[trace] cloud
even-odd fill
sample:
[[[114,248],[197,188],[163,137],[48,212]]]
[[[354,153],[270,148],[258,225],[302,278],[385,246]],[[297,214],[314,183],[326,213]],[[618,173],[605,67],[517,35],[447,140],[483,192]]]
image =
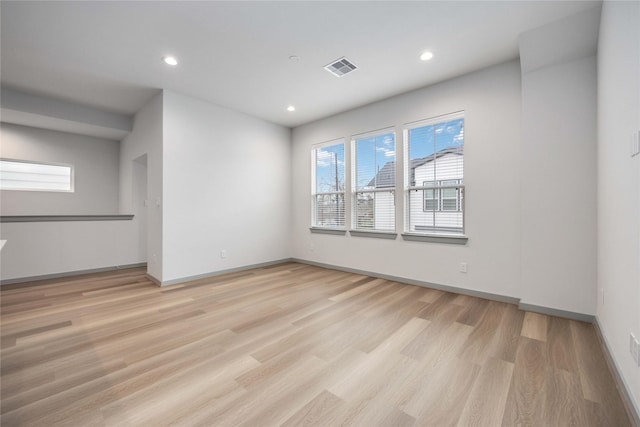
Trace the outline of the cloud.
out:
[[[395,150],[391,148],[388,148],[384,146],[378,146],[375,151],[383,153],[385,157],[391,157],[395,156]]]
[[[394,137],[391,135],[386,135],[383,139],[383,143],[388,146],[390,146],[394,144]]]
[[[390,134],[383,137],[381,141],[379,140],[376,144],[375,148],[376,152],[383,153],[385,157],[391,157],[395,156],[395,145],[394,136]],[[384,145],[377,145],[381,142]]]
[[[317,166],[322,167],[326,167],[331,165],[336,155],[334,152],[332,152],[325,150],[321,149],[317,149],[316,152],[316,162]]]
[[[453,139],[454,142],[459,142],[464,140],[464,129],[465,128],[461,127],[457,135],[454,136]]]

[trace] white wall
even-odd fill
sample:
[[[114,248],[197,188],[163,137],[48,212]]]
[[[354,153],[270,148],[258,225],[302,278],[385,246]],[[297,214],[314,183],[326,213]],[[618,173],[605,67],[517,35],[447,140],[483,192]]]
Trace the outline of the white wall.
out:
[[[292,234],[293,256],[302,259],[513,297],[518,297],[520,274],[520,197],[521,99],[519,62],[514,61],[392,98],[293,129],[292,149]],[[396,127],[398,159],[402,158],[402,124],[465,109],[465,183],[467,190],[467,215],[466,230],[469,240],[466,246],[396,240],[315,234],[310,233],[311,204],[310,193],[310,153],[311,145],[342,137],[349,141],[351,135],[392,126]],[[468,274],[459,273],[459,264],[463,261],[468,263]],[[403,216],[397,215],[398,231],[402,231]],[[398,171],[397,182],[402,183],[402,171]],[[402,203],[403,195],[399,193],[395,203]]]
[[[135,116],[132,132],[121,142],[120,159],[120,212],[125,214],[130,213],[139,214],[134,217],[134,225],[133,238],[136,238],[134,245],[139,248],[139,236],[146,234],[147,245],[145,259],[145,251],[141,249],[138,254],[148,263],[147,269],[148,273],[159,281],[163,279],[162,262],[163,251],[162,244],[162,207],[163,173],[162,132],[163,96],[161,92],[150,100]],[[135,170],[140,167],[140,158],[146,155],[146,160],[147,182],[146,182],[148,206],[145,214],[140,215],[141,204],[135,197],[140,184],[135,178]],[[139,229],[144,226],[146,221],[146,232]]]
[[[4,158],[55,163],[72,164],[74,169],[75,191],[71,193],[59,192],[21,191],[1,190],[0,194],[2,215],[44,215],[113,214],[118,213],[119,161],[119,145],[117,141],[29,127],[2,123],[0,127],[1,148],[0,156]]]
[[[0,253],[1,280],[18,279],[71,272],[136,264],[145,261],[139,257],[136,241],[136,228],[132,221],[119,221],[28,222],[18,223],[2,223],[0,231],[0,238],[8,241]]]
[[[640,368],[634,365],[629,349],[629,333],[634,332],[640,338],[640,156],[630,157],[630,144],[633,132],[639,132],[640,126],[640,2],[613,2],[605,1],[603,5],[598,52],[598,245],[597,268],[598,288],[600,292],[597,309],[597,317],[614,359],[634,400],[636,411],[640,414]],[[601,296],[604,290],[604,304]]]
[[[592,56],[556,65],[547,66],[524,74],[522,78],[522,127],[523,141],[520,166],[522,179],[521,196],[522,257],[521,302],[524,303],[591,315],[595,314],[596,279],[596,58]]]
[[[272,261],[290,257],[289,237],[290,207],[290,129],[282,127],[193,98],[165,91],[163,115],[163,186],[164,199],[163,212],[163,282],[249,265]],[[225,260],[220,257],[220,250],[226,250],[228,255]]]

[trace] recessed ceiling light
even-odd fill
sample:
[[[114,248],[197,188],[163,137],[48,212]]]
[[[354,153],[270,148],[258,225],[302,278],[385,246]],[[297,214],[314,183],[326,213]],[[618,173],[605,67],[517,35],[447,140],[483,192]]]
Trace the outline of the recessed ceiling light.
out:
[[[289,55],[289,60],[293,62],[298,62],[300,60],[299,56],[295,55],[291,55],[290,57]]]
[[[168,65],[175,66],[179,63],[178,62],[176,58],[172,56],[164,56],[162,59],[164,63]]]
[[[287,107],[287,111],[292,112],[293,112],[297,109],[293,106],[291,105]]]
[[[433,53],[428,51],[427,51],[423,53],[422,53],[420,57],[421,60],[423,61],[427,61],[433,58]]]

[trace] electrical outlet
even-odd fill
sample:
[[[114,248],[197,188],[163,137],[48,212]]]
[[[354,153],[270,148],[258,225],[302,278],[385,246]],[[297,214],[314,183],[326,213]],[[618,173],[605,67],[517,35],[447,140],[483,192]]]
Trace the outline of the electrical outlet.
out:
[[[629,349],[633,359],[635,361],[636,365],[640,366],[640,343],[633,333],[630,333]]]
[[[222,259],[226,259],[227,257],[227,250],[224,250],[224,249],[220,251],[220,258]]]
[[[465,273],[467,273],[467,263],[465,262],[461,262],[460,265],[460,272]]]
[[[602,305],[604,305],[605,301],[605,293],[604,288],[601,288],[601,297]]]

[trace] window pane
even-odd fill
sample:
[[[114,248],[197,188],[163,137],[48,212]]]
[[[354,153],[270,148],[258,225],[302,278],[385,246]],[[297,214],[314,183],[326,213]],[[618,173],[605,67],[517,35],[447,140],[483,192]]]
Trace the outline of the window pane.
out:
[[[442,210],[445,211],[456,211],[457,209],[457,198],[450,199],[444,198],[442,200]]]
[[[355,139],[355,188],[353,225],[355,229],[376,230],[395,230],[395,169],[395,134],[391,132]],[[390,189],[390,191],[367,192],[362,190],[373,190]]]
[[[455,180],[462,179],[463,173],[463,146],[464,136],[463,119],[456,119],[449,121],[440,123],[435,126],[435,144],[436,158],[434,167],[436,180]]]
[[[0,160],[0,189],[7,190],[28,190],[51,191],[72,191],[72,170],[71,166],[65,166],[25,162],[4,160]]]
[[[319,227],[342,228],[345,224],[345,218],[344,211],[345,207],[344,200],[344,194],[320,194],[315,196],[315,221],[314,225]]]
[[[345,190],[344,182],[345,178],[344,159],[344,143],[328,146],[315,149],[316,193],[343,191]]]
[[[434,126],[430,125],[409,130],[409,141],[408,145],[409,153],[409,185],[415,186],[416,182],[431,181],[435,181],[435,169],[433,168],[435,140]]]
[[[375,188],[376,173],[375,150],[375,138],[373,137],[356,140],[356,189],[364,189]]]
[[[355,228],[360,229],[375,229],[375,206],[374,193],[357,193],[356,200]]]
[[[395,186],[395,135],[392,133],[377,135],[359,139],[356,140],[356,190],[378,188],[389,188]]]
[[[424,198],[424,211],[433,211],[438,209],[438,194],[439,190],[423,190]],[[429,185],[427,182],[425,185]]]
[[[409,137],[410,145],[409,143],[410,158],[411,160],[424,158],[433,155],[435,138],[433,124],[421,127],[415,128],[409,130]]]
[[[454,210],[453,211],[437,210],[436,204],[437,199],[424,199],[423,192],[438,191],[436,190],[410,190],[408,193],[408,206],[409,210],[408,214],[409,218],[407,231],[412,232],[432,234],[461,234],[463,231],[463,221],[462,212]]]
[[[383,192],[360,192],[356,194],[355,216],[354,225],[354,229],[364,229],[382,231],[391,231],[395,230],[395,197],[393,191]]]

